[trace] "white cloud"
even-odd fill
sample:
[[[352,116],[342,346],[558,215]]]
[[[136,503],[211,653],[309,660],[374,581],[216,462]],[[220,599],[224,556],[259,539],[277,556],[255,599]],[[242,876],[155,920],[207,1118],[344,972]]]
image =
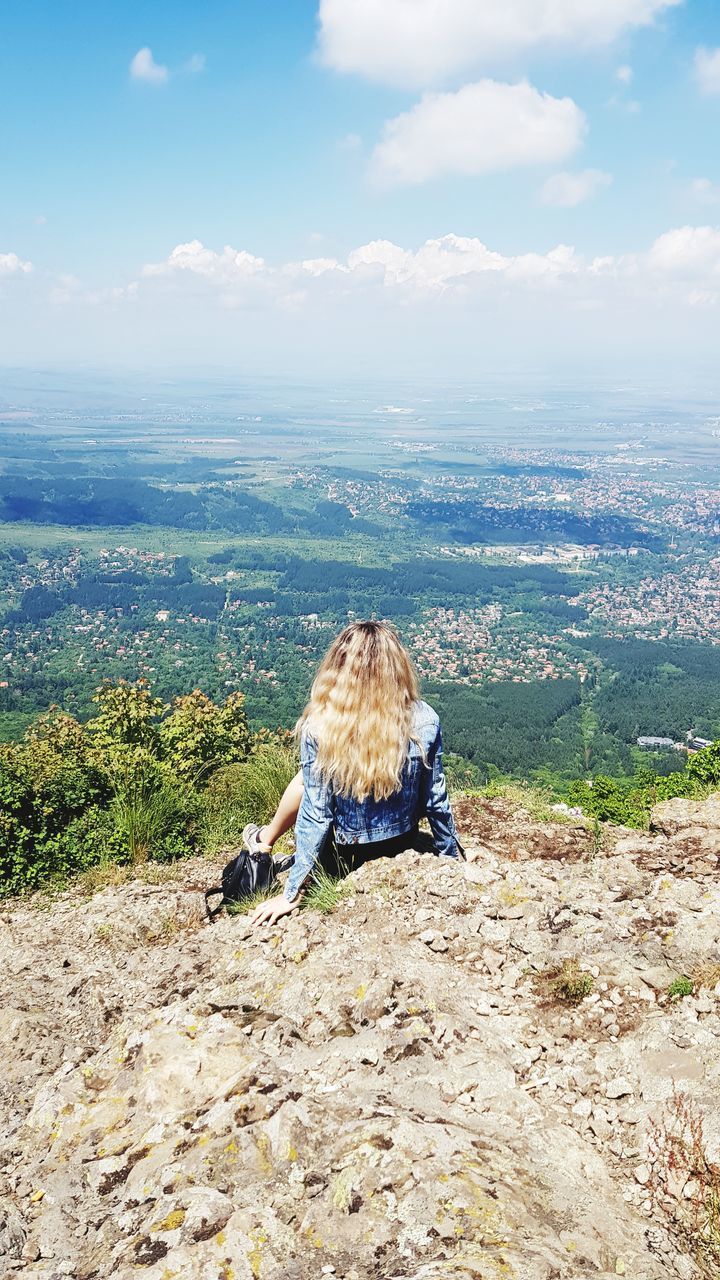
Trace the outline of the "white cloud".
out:
[[[19,256],[13,252],[0,253],[0,276],[6,275],[27,274],[31,272],[33,268],[31,262],[21,260]]]
[[[104,304],[115,304],[137,297],[139,285],[134,281],[122,286],[113,286],[96,289],[87,288],[75,275],[66,273],[58,276],[55,284],[49,292],[48,300],[54,307],[73,305],[98,307]]]
[[[616,78],[621,84],[628,85],[633,81],[633,68],[625,63],[616,69]]]
[[[707,281],[716,278],[720,285],[720,228],[708,226],[685,226],[670,231],[658,237],[652,246],[648,256],[648,263],[652,272],[689,281],[699,279]]]
[[[344,269],[351,274],[373,276],[387,287],[411,286],[421,290],[444,290],[449,287],[460,285],[473,277],[494,276],[525,283],[548,282],[579,273],[581,261],[571,247],[560,245],[545,254],[530,253],[507,256],[489,249],[479,238],[449,235],[427,241],[415,252],[403,249],[389,241],[373,241],[351,252]]]
[[[205,247],[198,239],[176,246],[164,262],[157,264],[148,264],[143,267],[143,276],[165,276],[177,273],[190,273],[222,284],[235,283],[265,274],[267,270],[264,260],[245,251],[238,251],[226,245],[221,254]]]
[[[236,297],[248,297],[253,290],[281,301],[306,296],[304,291],[316,280],[325,288],[337,287],[343,292],[353,283],[360,287],[436,293],[462,286],[476,277],[495,277],[532,285],[553,282],[566,276],[579,275],[584,270],[583,261],[570,246],[559,245],[544,254],[532,252],[516,255],[504,255],[488,248],[480,239],[450,234],[427,241],[416,250],[409,250],[387,240],[375,240],[352,250],[344,261],[326,256],[272,266],[250,253],[227,246],[220,253],[205,246],[198,240],[176,246],[164,262],[146,265],[141,272],[146,283],[163,276],[180,284],[183,279],[198,277],[220,291],[226,303]]]
[[[706,178],[697,178],[690,185],[690,193],[697,201],[703,204],[710,205],[720,204],[720,183],[714,183],[710,180]]]
[[[16,254],[0,289],[13,304],[0,309],[3,349],[7,360],[56,356],[61,352],[83,361],[119,351],[145,361],[165,359],[177,365],[244,361],[244,367],[279,365],[333,372],[367,367],[387,373],[403,368],[467,376],[481,358],[488,363],[591,360],[602,363],[610,351],[635,374],[641,352],[664,377],[668,361],[687,370],[700,351],[713,362],[720,337],[720,225],[672,228],[641,252],[592,257],[564,244],[488,245],[478,237],[447,234],[413,246],[380,239],[361,244],[340,258],[326,252],[302,261],[266,261],[244,248],[213,248],[195,240],[184,243],[132,279],[120,279],[110,288],[69,276],[51,278],[46,271],[20,272]],[[5,269],[9,255],[1,256],[0,269]]]
[[[688,306],[709,305],[720,300],[720,228],[687,226],[670,230],[656,239],[646,252],[614,256],[586,257],[564,243],[542,252],[501,253],[477,238],[449,234],[426,241],[414,250],[387,240],[373,240],[352,250],[344,260],[327,256],[273,265],[247,251],[227,247],[217,252],[197,240],[176,246],[163,262],[144,266],[140,283],[99,293],[82,292],[77,282],[63,280],[60,300],[115,301],[123,297],[149,299],[160,286],[177,294],[181,307],[183,297],[199,302],[203,296],[225,310],[280,308],[300,315],[307,308],[363,306],[383,310],[383,299],[417,306],[447,297],[481,304],[483,297],[510,299],[517,294],[561,298],[572,307],[595,308],[627,300],[639,303],[666,297]]]
[[[326,273],[341,269],[338,260],[333,258],[317,258],[313,259],[305,259],[300,265],[302,270],[311,276],[318,277]]]
[[[696,53],[695,60],[695,73],[702,92],[708,95],[715,95],[720,94],[720,48],[711,49],[699,48]]]
[[[319,47],[322,60],[337,71],[357,73],[389,83],[422,87],[444,82],[460,73],[497,66],[499,61],[545,43],[590,47],[611,42],[625,30],[650,24],[656,17],[683,0],[319,0]]]
[[[154,84],[163,84],[168,80],[169,72],[166,66],[156,63],[149,47],[143,47],[135,54],[130,63],[129,70],[131,78]]]
[[[587,169],[576,173],[564,172],[555,174],[548,178],[541,189],[540,198],[543,204],[558,207],[574,207],[591,198],[599,190],[612,184],[613,179],[611,175],[597,169]]]
[[[540,92],[525,81],[513,85],[487,80],[465,86],[456,93],[427,93],[412,109],[387,122],[372,158],[371,173],[382,182],[414,185],[443,174],[481,175],[522,166],[556,163],[568,158],[575,150],[586,132],[586,116],[570,98],[557,99]]]

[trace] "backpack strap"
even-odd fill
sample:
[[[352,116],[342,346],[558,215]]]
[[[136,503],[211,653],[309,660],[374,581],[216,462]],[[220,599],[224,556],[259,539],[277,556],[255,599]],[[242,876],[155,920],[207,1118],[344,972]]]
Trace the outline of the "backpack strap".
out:
[[[224,908],[224,891],[222,886],[216,886],[209,889],[205,892],[205,900],[207,919],[212,924]],[[221,902],[213,908],[210,907],[209,902],[210,897],[220,894]]]

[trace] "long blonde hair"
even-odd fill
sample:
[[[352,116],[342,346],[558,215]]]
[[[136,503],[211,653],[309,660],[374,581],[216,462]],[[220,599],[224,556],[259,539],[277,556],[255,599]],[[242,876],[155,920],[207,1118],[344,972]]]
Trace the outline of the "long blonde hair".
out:
[[[413,708],[419,696],[417,676],[411,660],[394,627],[385,622],[362,621],[349,624],[337,637],[324,657],[312,686],[310,699],[297,725],[299,735],[306,727],[317,743],[316,767],[323,780],[330,782],[338,793],[351,796],[360,802],[371,796],[378,800],[387,798],[398,790],[412,735]]]

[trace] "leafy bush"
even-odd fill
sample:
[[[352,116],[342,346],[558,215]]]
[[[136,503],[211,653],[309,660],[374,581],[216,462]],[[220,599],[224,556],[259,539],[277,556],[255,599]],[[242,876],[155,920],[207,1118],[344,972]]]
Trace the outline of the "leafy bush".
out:
[[[687,771],[691,778],[698,784],[705,787],[715,787],[720,785],[720,739],[691,757],[688,763]]]
[[[0,747],[0,893],[15,893],[47,882],[60,881],[90,865],[97,856],[96,849],[100,840],[112,841],[112,832],[104,814],[111,794],[107,777],[85,744],[81,727],[69,717],[50,714],[34,725],[23,744]]]
[[[152,693],[146,681],[104,683],[95,694],[97,713],[85,726],[55,707],[28,727],[22,742],[0,745],[0,895],[19,893],[50,883],[62,883],[75,874],[111,862],[139,865],[148,860],[171,860],[199,849],[200,820],[210,809],[238,835],[233,821],[237,795],[222,785],[208,806],[203,789],[216,771],[244,769],[234,786],[241,786],[243,811],[240,829],[253,816],[266,821],[298,764],[281,738],[265,733],[254,741],[248,727],[242,694],[235,693],[218,706],[198,690],[168,707]],[[250,752],[258,753],[250,768]]]
[[[141,679],[135,683],[120,680],[116,682],[105,681],[96,692],[92,700],[99,708],[97,715],[88,723],[88,730],[98,747],[106,750],[116,747],[143,747],[150,751],[157,752],[159,743],[159,719],[165,708],[161,700],[152,696],[147,681]]]
[[[451,793],[478,789],[488,781],[488,770],[465,759],[461,756],[451,752],[444,752],[443,762],[448,788]]]
[[[646,769],[640,769],[633,779],[618,779],[600,775],[593,779],[574,782],[568,789],[568,798],[571,804],[579,805],[585,813],[597,819],[631,827],[647,827],[651,807],[662,801],[677,798],[703,798],[712,789],[720,786],[720,740],[691,756],[684,771],[678,771],[665,775],[657,775]]]
[[[632,782],[610,778],[602,774],[589,781],[579,781],[571,785],[568,791],[569,804],[579,806],[584,813],[601,821],[607,821],[620,825],[635,827],[646,827],[649,809],[643,794],[639,792]]]
[[[251,737],[244,708],[245,699],[243,693],[232,693],[222,706],[218,706],[198,689],[192,693],[174,700],[171,713],[160,725],[160,740],[164,757],[178,777],[191,782],[206,777],[222,764],[228,765],[245,759],[250,751]]]

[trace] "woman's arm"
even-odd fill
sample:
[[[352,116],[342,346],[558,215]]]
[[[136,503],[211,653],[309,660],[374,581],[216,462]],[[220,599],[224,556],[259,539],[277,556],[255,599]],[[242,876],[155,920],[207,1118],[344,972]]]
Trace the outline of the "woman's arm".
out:
[[[303,781],[303,796],[295,826],[295,862],[289,873],[285,888],[285,895],[290,902],[295,900],[312,871],[321,849],[332,828],[334,812],[333,798],[330,787],[319,779],[314,770],[316,747],[314,740],[308,737],[301,754]]]
[[[310,734],[304,734],[301,743],[301,769],[303,785],[303,793],[295,825],[295,861],[289,873],[284,892],[258,905],[248,918],[251,925],[274,923],[283,916],[297,909],[300,905],[304,885],[311,873],[324,842],[332,828],[334,813],[332,790],[318,778],[315,772],[316,745]]]
[[[464,857],[464,852],[459,841],[449,801],[442,759],[442,737],[439,723],[435,738],[427,754],[427,766],[422,769],[420,800],[420,816],[426,816],[429,822],[437,854],[453,857]]]

